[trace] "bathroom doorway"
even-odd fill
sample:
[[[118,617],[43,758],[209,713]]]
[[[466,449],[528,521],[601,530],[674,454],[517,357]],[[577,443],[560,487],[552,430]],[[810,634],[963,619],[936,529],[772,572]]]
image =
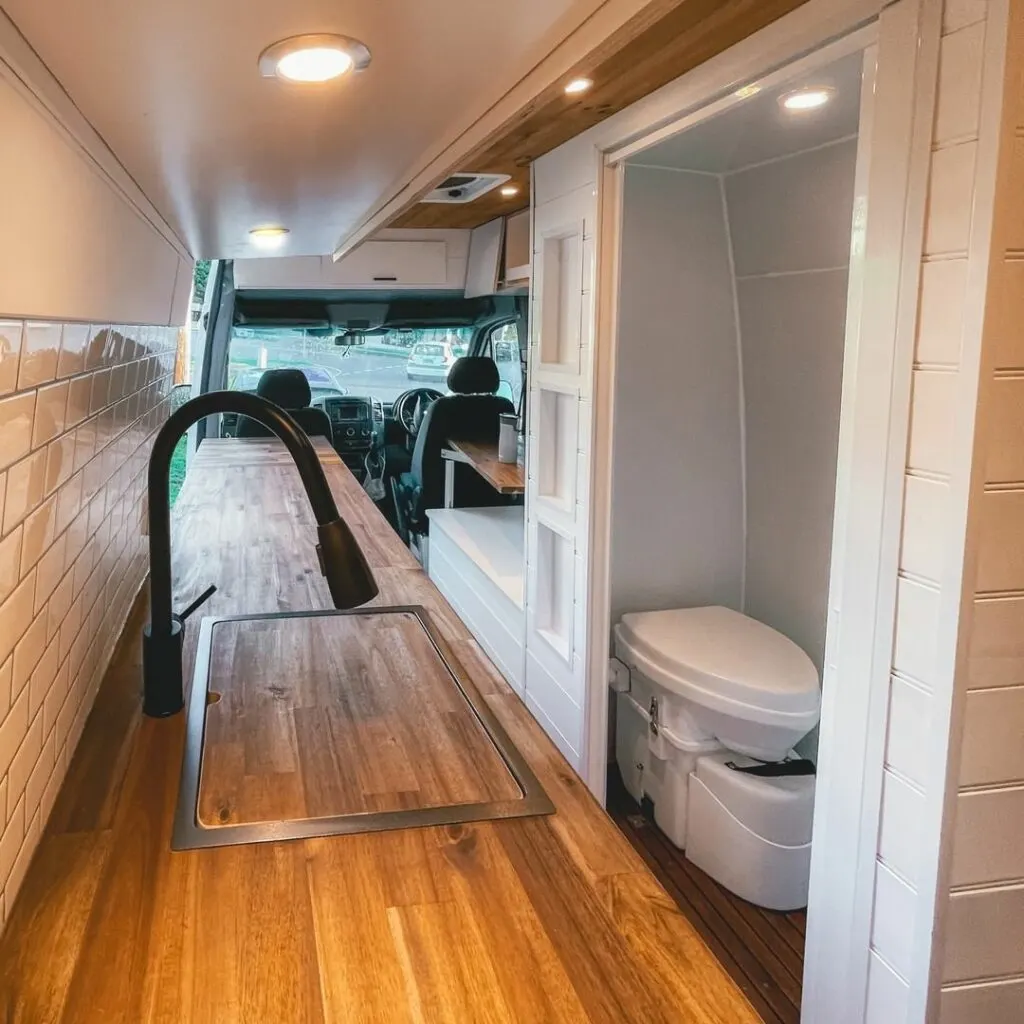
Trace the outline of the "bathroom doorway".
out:
[[[608,810],[767,1021],[787,1024],[800,1020],[805,912],[791,896],[773,911],[741,897],[707,861],[691,863],[679,816],[695,757],[714,748],[717,736],[698,721],[690,733],[658,723],[658,689],[636,700],[635,668],[616,646],[614,628],[626,614],[719,606],[761,623],[803,653],[828,687],[829,586],[834,586],[837,481],[850,324],[856,323],[863,255],[863,233],[877,48],[864,37],[804,58],[686,118],[682,127],[630,145],[617,159],[618,241],[608,573],[607,647],[625,660],[610,672],[614,695],[608,713]],[[800,828],[771,847],[799,848],[804,897],[810,872],[811,802],[804,802]],[[818,729],[808,727],[788,757],[812,773],[819,756]],[[719,807],[726,826],[759,837],[727,801]],[[767,695],[762,721],[780,712]],[[727,743],[720,759],[737,756]]]

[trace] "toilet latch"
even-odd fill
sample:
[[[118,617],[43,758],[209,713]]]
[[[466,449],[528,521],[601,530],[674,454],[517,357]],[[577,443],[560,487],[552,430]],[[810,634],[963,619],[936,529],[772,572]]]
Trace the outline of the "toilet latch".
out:
[[[652,696],[649,709],[649,727],[652,735],[657,736],[659,732],[658,715],[658,698]]]

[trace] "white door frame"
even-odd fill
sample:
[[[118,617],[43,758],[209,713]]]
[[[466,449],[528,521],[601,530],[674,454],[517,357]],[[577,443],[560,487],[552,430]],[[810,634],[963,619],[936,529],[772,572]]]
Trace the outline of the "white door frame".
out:
[[[588,678],[584,767],[589,788],[602,795],[607,764],[608,668],[611,634],[609,590],[613,437],[623,162],[627,157],[734,104],[736,83],[776,84],[780,78],[871,46],[879,53],[877,78],[863,94],[874,103],[865,122],[858,154],[858,201],[855,211],[834,534],[802,1020],[816,1024],[858,1024],[864,1019],[894,622],[913,355],[939,33],[935,0],[901,0],[880,10],[870,26],[857,25],[855,4],[848,4],[848,25],[836,32],[836,4],[813,0],[777,24],[789,23],[764,45],[772,26],[681,79],[676,116],[666,116],[664,97],[651,108],[663,116],[640,131],[634,116],[617,139],[599,140],[599,223],[590,560]]]

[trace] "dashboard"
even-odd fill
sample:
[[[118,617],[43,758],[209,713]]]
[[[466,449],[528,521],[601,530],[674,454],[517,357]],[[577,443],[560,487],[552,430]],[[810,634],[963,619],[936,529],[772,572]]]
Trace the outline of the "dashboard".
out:
[[[385,421],[383,404],[378,400],[368,397],[328,397],[312,404],[323,409],[330,419],[334,438],[334,447],[351,468],[361,470],[366,455],[384,444]]]

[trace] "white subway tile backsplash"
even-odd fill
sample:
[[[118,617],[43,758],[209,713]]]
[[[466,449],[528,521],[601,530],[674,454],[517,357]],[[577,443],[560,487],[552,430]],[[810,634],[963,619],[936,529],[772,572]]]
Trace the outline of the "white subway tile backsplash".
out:
[[[21,351],[21,342],[23,326],[22,321],[0,321],[0,396],[13,392],[16,388]]]
[[[42,500],[45,492],[46,472],[46,451],[38,451],[20,461],[9,470],[7,476],[7,489],[3,512],[3,533],[8,532],[23,521],[29,513],[37,507]]]
[[[53,380],[56,376],[61,335],[61,324],[28,321],[24,327],[21,359],[18,380],[18,389],[22,391]]]
[[[143,494],[147,442],[166,415],[176,329],[113,331],[88,325],[0,322],[0,830],[0,890],[6,907],[14,900],[86,717],[114,637],[140,584],[145,564],[141,520],[133,503]]]
[[[925,245],[925,255],[966,253],[969,240],[973,194],[974,170],[977,147],[976,142],[966,142],[933,152],[928,196]]]
[[[964,714],[960,781],[962,786],[998,785],[1024,783],[1024,687],[1007,687],[1002,689],[967,692]]]
[[[33,448],[38,448],[64,432],[65,426],[65,418],[68,396],[68,382],[62,382],[38,389],[32,441]]]
[[[19,460],[30,451],[36,395],[34,391],[22,394],[17,394],[0,400],[0,469],[7,467]]]

